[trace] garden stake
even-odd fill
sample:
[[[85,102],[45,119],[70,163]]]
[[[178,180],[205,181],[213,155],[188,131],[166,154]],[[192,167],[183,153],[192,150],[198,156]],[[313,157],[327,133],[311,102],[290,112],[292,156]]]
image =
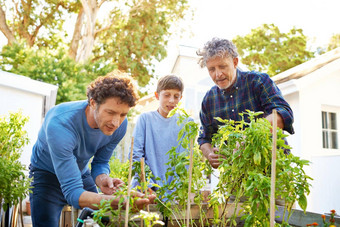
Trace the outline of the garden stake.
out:
[[[125,227],[128,227],[128,223],[129,207],[130,195],[131,191],[130,190],[131,182],[132,166],[133,149],[134,139],[134,137],[132,137],[131,140],[131,147],[130,156],[129,171],[128,180],[127,197],[127,201],[125,213]]]
[[[270,206],[270,226],[273,227],[274,227],[275,211],[275,191],[276,165],[276,161],[277,133],[277,112],[275,108],[272,113],[273,115],[273,125],[272,134],[273,138],[272,147],[273,145],[272,152],[271,179],[271,187]]]
[[[144,160],[146,159],[142,158],[141,159],[141,167],[142,181],[144,186],[146,184],[146,180],[145,167],[145,162]],[[146,185],[144,194],[147,195],[148,191],[148,187]],[[149,205],[147,205],[147,211],[150,212],[149,207]]]
[[[190,151],[189,168],[189,179],[188,192],[187,209],[187,227],[189,227],[189,220],[191,203],[190,202],[191,187],[192,179],[192,175],[193,159],[193,141],[191,138],[190,143]]]

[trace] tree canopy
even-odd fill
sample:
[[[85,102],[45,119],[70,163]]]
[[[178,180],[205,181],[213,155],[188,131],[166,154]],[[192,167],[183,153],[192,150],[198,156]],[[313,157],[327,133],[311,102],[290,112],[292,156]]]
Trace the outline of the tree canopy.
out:
[[[340,34],[333,34],[331,38],[330,37],[330,41],[327,48],[327,51],[333,50],[334,49],[340,47]]]
[[[93,76],[97,76],[114,68],[130,73],[138,82],[139,86],[145,86],[153,75],[155,62],[163,59],[166,55],[166,48],[168,40],[172,34],[171,28],[185,16],[190,10],[187,0],[131,0],[127,1],[119,0],[25,0],[0,0],[0,30],[7,37],[8,45],[2,50],[0,62],[3,70],[10,71],[62,86],[78,81],[73,76],[78,78],[87,77],[83,81],[89,80]],[[73,34],[68,34],[66,27],[72,27]],[[58,101],[68,101],[68,97],[62,97]]]
[[[237,36],[232,40],[237,47],[241,58],[241,62],[247,66],[251,70],[266,72],[271,76],[273,76],[288,69],[307,61],[314,57],[314,53],[307,50],[307,38],[303,33],[302,29],[293,28],[287,33],[280,32],[279,28],[273,24],[264,24],[261,26],[251,30],[251,32],[243,37],[241,36]]]

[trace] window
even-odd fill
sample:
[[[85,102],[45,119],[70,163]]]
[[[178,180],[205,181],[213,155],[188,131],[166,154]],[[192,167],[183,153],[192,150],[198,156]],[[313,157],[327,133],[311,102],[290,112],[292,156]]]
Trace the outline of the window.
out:
[[[337,119],[337,113],[335,112],[330,112],[322,111],[322,132],[323,144],[323,148],[328,149],[338,149],[338,138]]]

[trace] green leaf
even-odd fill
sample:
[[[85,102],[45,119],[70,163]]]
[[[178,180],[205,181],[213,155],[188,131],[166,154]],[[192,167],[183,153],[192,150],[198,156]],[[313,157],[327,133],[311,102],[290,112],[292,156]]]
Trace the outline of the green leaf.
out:
[[[261,161],[261,153],[256,151],[254,155],[254,162],[256,165],[260,165]]]
[[[306,211],[307,205],[307,199],[305,195],[303,194],[301,195],[300,196],[298,202],[299,206],[305,211]]]

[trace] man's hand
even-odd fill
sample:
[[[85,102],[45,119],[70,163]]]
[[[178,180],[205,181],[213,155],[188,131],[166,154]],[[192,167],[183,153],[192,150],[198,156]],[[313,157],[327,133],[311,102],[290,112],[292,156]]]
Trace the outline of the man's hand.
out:
[[[224,158],[224,156],[217,154],[219,150],[220,149],[211,146],[211,144],[205,143],[206,144],[202,144],[200,148],[201,149],[203,154],[208,160],[212,167],[216,169],[221,163],[220,159]]]
[[[212,152],[209,153],[207,158],[212,167],[216,169],[217,168],[218,168],[221,163],[220,159],[224,157],[223,156],[219,154],[217,154],[219,150],[217,149],[219,148],[213,148]]]
[[[155,203],[156,194],[153,193],[153,194],[146,195],[140,192],[132,190],[130,195],[133,199],[134,201],[132,208],[130,203],[130,207],[134,213],[140,210],[145,208],[146,205],[153,204]],[[111,206],[115,209],[117,209],[119,201],[119,199],[116,199],[112,201]],[[127,198],[125,197],[124,205],[124,209],[126,209],[126,204]]]
[[[156,195],[155,193],[150,194],[146,195],[137,191],[132,191],[131,194],[132,197],[135,198],[134,206],[133,209],[139,210],[144,209],[146,205],[153,204],[155,203]]]
[[[107,195],[111,195],[115,193],[124,183],[123,181],[117,178],[112,178],[105,174],[100,174],[102,175],[98,175],[96,179],[96,183],[97,185],[103,193]]]
[[[282,128],[280,129],[284,129],[284,122],[282,117],[278,112],[277,114],[277,127]],[[271,124],[272,126],[273,124],[273,114],[268,115],[267,117],[265,117]],[[272,132],[272,129],[271,130]]]

